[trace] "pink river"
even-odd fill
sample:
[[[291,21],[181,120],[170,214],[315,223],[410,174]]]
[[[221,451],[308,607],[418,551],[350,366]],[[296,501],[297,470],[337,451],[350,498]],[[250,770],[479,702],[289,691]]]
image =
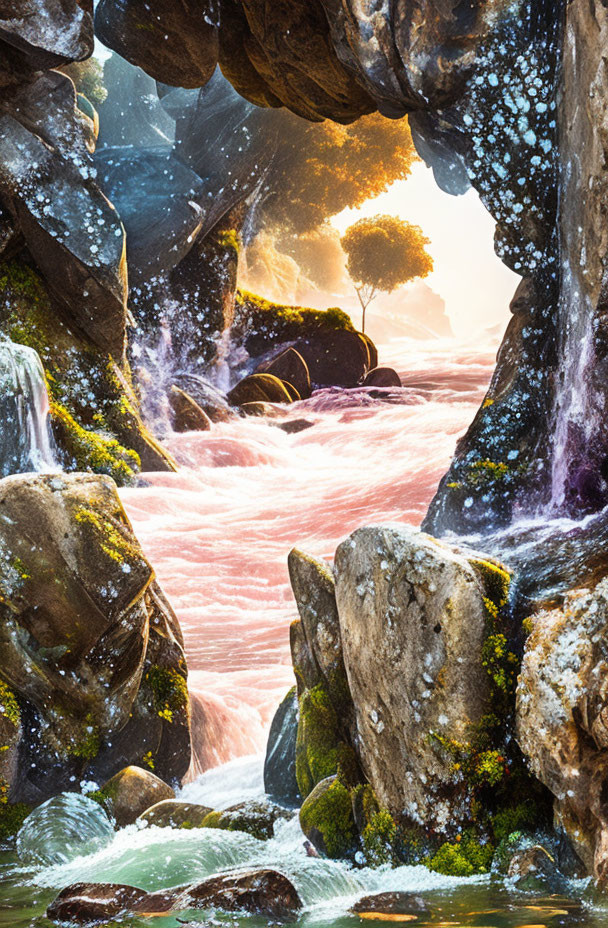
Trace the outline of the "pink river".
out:
[[[363,523],[400,522],[418,526],[452,455],[457,437],[468,427],[485,393],[495,362],[496,342],[488,336],[485,344],[477,349],[449,340],[423,343],[402,339],[381,348],[381,363],[396,367],[404,387],[380,399],[363,390],[321,390],[310,399],[280,410],[281,419],[241,419],[215,426],[211,432],[176,434],[165,442],[182,466],[177,474],[145,474],[149,486],[121,491],[122,498],[135,530],[177,614],[184,632],[194,703],[195,760],[192,774],[237,756],[262,751],[274,710],[294,681],[290,662],[288,636],[290,622],[297,616],[288,581],[286,558],[293,545],[331,559],[338,542]],[[275,423],[304,418],[315,425],[292,435],[280,430]]]

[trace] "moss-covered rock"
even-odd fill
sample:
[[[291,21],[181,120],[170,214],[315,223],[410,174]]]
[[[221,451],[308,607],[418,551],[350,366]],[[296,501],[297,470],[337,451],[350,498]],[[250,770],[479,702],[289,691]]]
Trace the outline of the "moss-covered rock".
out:
[[[51,400],[51,423],[66,469],[91,471],[110,475],[120,484],[130,483],[139,470],[166,470],[175,467],[171,457],[155,440],[143,425],[138,409],[138,401],[131,382],[129,368],[124,360],[117,361],[70,328],[58,308],[52,301],[42,279],[32,267],[21,258],[0,262],[0,328],[15,342],[35,349],[41,359]]]
[[[10,800],[41,801],[85,778],[100,782],[130,763],[145,764],[167,779],[178,780],[188,768],[190,753],[190,715],[182,637],[174,614],[153,579],[153,571],[142,552],[118,498],[115,484],[105,476],[60,474],[47,476],[20,475],[0,480],[0,505],[3,515],[0,537],[0,649],[3,656],[0,725],[0,775],[11,785]]]
[[[352,857],[357,850],[358,838],[352,807],[351,797],[348,789],[337,776],[333,776],[319,782],[305,800],[300,811],[300,822],[303,832],[319,852],[332,859],[341,859]]]
[[[202,827],[245,832],[260,840],[268,840],[274,836],[274,828],[277,821],[289,819],[292,814],[276,804],[271,802],[246,801],[221,811],[210,812],[202,822]]]
[[[233,336],[242,341],[250,355],[257,357],[265,353],[280,343],[294,341],[330,331],[355,331],[349,316],[340,309],[319,310],[296,306],[288,306],[274,303],[247,291],[237,291],[233,329]]]

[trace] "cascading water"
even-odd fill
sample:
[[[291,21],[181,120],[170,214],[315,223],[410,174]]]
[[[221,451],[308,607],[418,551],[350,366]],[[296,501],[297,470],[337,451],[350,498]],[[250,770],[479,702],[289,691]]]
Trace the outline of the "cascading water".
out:
[[[0,435],[0,472],[2,476],[33,471],[46,472],[58,470],[48,421],[49,401],[44,371],[38,353],[31,348],[5,340],[0,342],[0,420],[2,424]]]

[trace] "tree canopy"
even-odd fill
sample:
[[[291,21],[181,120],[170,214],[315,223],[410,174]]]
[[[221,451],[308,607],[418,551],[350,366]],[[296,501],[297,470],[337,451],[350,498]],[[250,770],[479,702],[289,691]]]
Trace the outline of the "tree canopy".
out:
[[[425,247],[430,242],[420,228],[396,217],[388,215],[377,215],[370,218],[361,219],[349,228],[340,241],[347,256],[347,269],[356,289],[363,311],[363,331],[365,326],[365,314],[367,307],[378,291],[391,292],[397,287],[416,278],[426,277],[433,270],[433,262]]]
[[[278,138],[276,152],[267,176],[264,214],[266,221],[299,234],[315,229],[324,221],[347,207],[355,207],[385,191],[393,182],[407,177],[417,156],[414,149],[407,120],[390,120],[376,113],[363,117],[349,127],[330,122],[310,123],[286,111],[278,111],[276,115]]]

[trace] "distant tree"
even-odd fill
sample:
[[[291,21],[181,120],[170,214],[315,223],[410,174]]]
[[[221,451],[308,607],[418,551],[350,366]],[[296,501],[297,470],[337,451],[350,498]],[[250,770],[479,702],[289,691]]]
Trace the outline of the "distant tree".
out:
[[[327,219],[348,207],[354,208],[385,191],[392,183],[407,177],[417,156],[412,141],[407,119],[391,120],[377,113],[362,117],[352,125],[344,126],[331,122],[311,123],[284,110],[277,110],[270,118],[277,134],[276,150],[266,177],[263,210],[265,224],[298,235],[315,230]]]
[[[425,247],[430,242],[419,227],[389,215],[377,215],[370,218],[361,219],[349,228],[340,241],[348,259],[347,268],[356,290],[362,309],[362,331],[365,332],[365,318],[367,308],[379,291],[392,292],[396,287],[416,278],[426,277],[433,270],[433,262]]]

